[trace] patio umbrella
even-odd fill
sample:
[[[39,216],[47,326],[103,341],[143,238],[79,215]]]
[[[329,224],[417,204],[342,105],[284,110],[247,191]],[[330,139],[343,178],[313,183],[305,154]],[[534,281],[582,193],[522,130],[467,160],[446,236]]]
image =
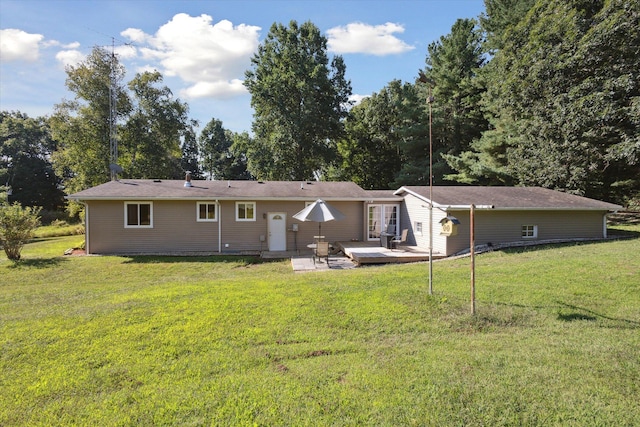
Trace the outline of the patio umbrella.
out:
[[[311,221],[318,222],[319,226],[319,235],[321,235],[321,223],[336,220],[341,220],[345,218],[345,215],[332,206],[320,199],[318,199],[301,211],[293,215],[293,218],[303,221]]]

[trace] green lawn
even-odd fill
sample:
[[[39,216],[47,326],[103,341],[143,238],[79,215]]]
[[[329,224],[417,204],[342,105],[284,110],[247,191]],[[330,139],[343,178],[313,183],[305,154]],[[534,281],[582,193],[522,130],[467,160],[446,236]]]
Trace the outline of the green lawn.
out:
[[[80,245],[82,236],[41,239],[25,247],[22,262],[15,264],[0,256],[0,425],[265,425],[378,425],[497,426],[501,425],[632,426],[640,423],[640,225],[617,228],[637,237],[618,241],[501,251],[476,257],[478,315],[469,315],[469,258],[434,263],[434,296],[427,295],[428,264],[396,265],[304,274],[293,273],[288,261],[262,263],[250,257],[60,257],[64,249]]]

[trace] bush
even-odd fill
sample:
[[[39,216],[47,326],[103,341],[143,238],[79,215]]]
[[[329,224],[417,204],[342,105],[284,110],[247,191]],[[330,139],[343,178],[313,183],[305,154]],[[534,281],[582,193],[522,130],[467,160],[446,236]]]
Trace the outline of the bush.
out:
[[[33,233],[40,223],[40,219],[39,215],[41,208],[23,207],[17,202],[10,205],[3,205],[0,208],[0,243],[4,250],[7,257],[11,260],[16,261],[20,259],[23,246],[33,237]]]

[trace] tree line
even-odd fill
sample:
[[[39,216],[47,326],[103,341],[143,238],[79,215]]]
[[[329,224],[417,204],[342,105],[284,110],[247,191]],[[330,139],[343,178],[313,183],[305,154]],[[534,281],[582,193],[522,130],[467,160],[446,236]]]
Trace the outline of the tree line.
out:
[[[458,19],[447,34],[428,45],[424,67],[413,82],[392,81],[357,105],[350,105],[351,87],[343,57],[327,55],[327,40],[313,23],[273,24],[245,74],[245,85],[250,94],[254,115],[251,134],[231,132],[215,117],[202,127],[188,116],[188,105],[173,96],[159,72],[141,72],[125,83],[126,70],[110,52],[97,47],[80,65],[68,67],[66,86],[75,98],[58,103],[50,117],[31,118],[20,112],[0,112],[0,180],[10,185],[13,201],[56,210],[65,204],[62,196],[109,180],[109,142],[112,120],[117,124],[118,160],[124,178],[181,178],[188,169],[195,178],[285,180],[351,180],[368,189],[389,189],[404,185],[426,185],[429,181],[429,124],[431,120],[433,157],[432,179],[436,185],[537,185],[628,205],[640,197],[640,3],[626,0],[485,0],[485,12],[476,19]],[[110,117],[109,99],[117,100],[117,117]]]

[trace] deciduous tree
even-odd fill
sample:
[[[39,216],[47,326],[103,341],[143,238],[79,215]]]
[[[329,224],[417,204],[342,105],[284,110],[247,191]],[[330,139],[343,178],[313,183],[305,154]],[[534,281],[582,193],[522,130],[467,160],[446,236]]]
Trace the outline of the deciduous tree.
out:
[[[346,116],[348,99],[351,92],[350,84],[345,77],[345,64],[339,55],[330,60],[327,54],[327,41],[316,26],[309,21],[299,26],[296,21],[291,21],[288,27],[281,24],[273,24],[265,39],[252,59],[252,68],[246,72],[245,85],[251,94],[251,104],[255,110],[253,128],[255,139],[247,154],[251,174],[261,179],[290,180],[300,180],[309,179],[327,167],[335,157],[335,142],[342,134],[342,119]]]
[[[187,116],[188,105],[174,98],[170,89],[162,84],[162,76],[158,71],[139,73],[127,84],[132,95],[133,109],[122,129],[121,142],[121,159],[119,163],[124,169],[124,175],[133,178],[154,178],[177,179],[184,175],[180,161],[182,157],[181,146],[181,139],[189,129],[189,124]]]
[[[71,193],[106,182],[110,176],[110,87],[115,88],[117,103],[117,114],[116,121],[120,121],[128,116],[131,109],[130,99],[122,83],[125,75],[125,69],[113,54],[102,48],[96,46],[84,61],[76,66],[68,66],[66,85],[74,95],[74,100],[64,100],[56,106],[50,121],[53,138],[59,143],[58,148],[52,157],[54,168],[58,176],[64,177],[66,191]]]
[[[56,143],[52,138],[46,117],[31,118],[21,112],[0,112],[0,183],[5,183],[11,187],[11,195],[8,201],[17,202],[24,206],[40,206],[47,210],[58,210],[64,206],[64,194],[59,187],[61,180],[54,172],[51,163],[51,154],[55,151]]]

